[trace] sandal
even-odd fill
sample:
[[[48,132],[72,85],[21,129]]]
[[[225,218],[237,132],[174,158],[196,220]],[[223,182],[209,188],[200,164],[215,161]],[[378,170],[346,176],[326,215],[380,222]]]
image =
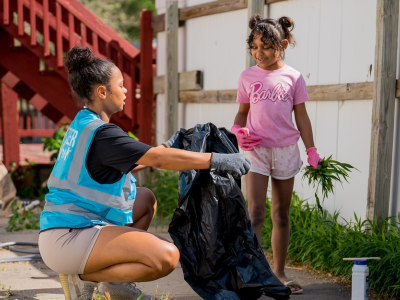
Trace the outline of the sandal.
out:
[[[293,280],[288,280],[283,282],[285,286],[290,288],[291,287],[296,287],[296,286],[300,288],[300,289],[296,291],[292,291],[292,295],[299,294],[303,294],[303,288],[297,281]]]

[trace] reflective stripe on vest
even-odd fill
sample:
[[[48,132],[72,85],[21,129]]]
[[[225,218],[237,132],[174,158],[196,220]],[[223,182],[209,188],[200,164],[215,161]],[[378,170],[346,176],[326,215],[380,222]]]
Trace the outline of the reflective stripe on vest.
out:
[[[48,181],[50,193],[46,195],[46,203],[41,218],[41,230],[58,227],[69,227],[78,228],[95,224],[109,224],[124,225],[132,222],[132,210],[136,193],[135,179],[130,173],[126,175],[121,173],[121,178],[116,182],[109,184],[100,184],[93,179],[88,172],[85,161],[97,127],[107,123],[85,111],[80,111],[72,123],[69,130],[66,134],[63,142],[62,149],[58,158],[60,164],[55,166]],[[76,146],[73,148],[67,148],[63,145]],[[72,156],[65,162],[70,152]]]

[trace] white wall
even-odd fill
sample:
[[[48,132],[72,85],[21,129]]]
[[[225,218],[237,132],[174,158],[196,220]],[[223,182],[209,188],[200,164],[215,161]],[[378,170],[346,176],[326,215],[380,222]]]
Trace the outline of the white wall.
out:
[[[296,48],[287,50],[285,62],[302,73],[308,85],[334,84],[373,81],[373,70],[375,46],[375,36],[376,0],[290,0],[269,5],[270,9],[264,13],[273,19],[284,15],[290,17],[297,23],[294,32],[297,43]],[[341,210],[341,216],[347,220],[354,219],[354,212],[364,219],[366,212],[366,207],[371,129],[372,100],[353,100],[351,101],[310,101],[306,104],[314,132],[315,143],[321,156],[333,155],[336,160],[350,163],[360,170],[352,172],[349,184],[337,185],[335,194],[325,201],[324,207],[330,211]],[[204,90],[236,89],[239,75],[245,68],[246,55],[247,9],[187,20],[184,28],[180,29],[180,43],[179,47],[180,63],[180,71],[200,70],[204,72]],[[189,128],[198,123],[212,122],[221,127],[231,128],[238,108],[238,104],[187,104],[182,108],[180,118],[184,128]],[[165,33],[158,33],[157,75],[164,74],[165,70]],[[302,185],[300,173],[296,178],[295,189],[305,198],[310,198],[310,202],[314,202],[313,189]],[[158,108],[157,133],[163,137],[164,124],[162,104],[163,95],[158,95]],[[187,0],[179,3],[189,6],[209,2],[198,0]],[[299,141],[303,162],[307,163],[303,142]],[[156,0],[156,4],[161,13],[164,0]],[[157,141],[162,142],[166,137],[161,138],[157,135]]]

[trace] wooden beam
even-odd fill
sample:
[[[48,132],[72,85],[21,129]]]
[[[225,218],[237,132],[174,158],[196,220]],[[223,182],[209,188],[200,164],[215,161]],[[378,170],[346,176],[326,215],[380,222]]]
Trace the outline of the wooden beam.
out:
[[[180,92],[180,102],[183,103],[236,103],[237,90],[218,90],[216,91],[184,91]]]
[[[0,83],[0,89],[1,123],[2,133],[3,155],[3,161],[5,166],[10,170],[10,163],[14,162],[19,164],[19,148],[20,140],[19,136],[18,115],[17,105],[18,97],[17,93],[2,80]]]
[[[371,100],[373,97],[373,82],[367,82],[363,83],[351,83],[345,84],[323,85],[308,86],[307,89],[310,101],[332,101],[355,100]],[[180,92],[180,102],[187,103],[236,103],[236,98],[237,90],[219,90],[215,91],[184,91]],[[400,80],[397,81],[399,97],[400,95]]]
[[[183,21],[194,18],[205,16],[222,13],[247,8],[247,0],[219,0],[189,7],[181,8],[179,11],[179,21]],[[264,0],[259,0],[262,1]]]
[[[165,26],[167,34],[166,41],[166,69],[167,71],[165,76],[166,112],[167,114],[166,119],[166,132],[168,139],[178,128],[178,112],[179,92],[178,69],[178,2],[176,1],[166,0],[166,11]]]
[[[196,90],[201,90],[202,88],[202,72],[200,71],[196,70],[194,71],[182,72],[178,74],[179,86],[179,90],[181,91]],[[155,76],[157,77],[153,77],[153,92],[154,94],[165,93],[165,76]]]
[[[247,8],[247,0],[219,0],[189,7],[179,9],[179,21],[183,21],[194,18],[216,14]],[[165,31],[165,14],[161,14],[153,17],[153,29],[155,33]]]
[[[152,130],[153,104],[154,100],[153,91],[153,73],[152,64],[153,66],[152,47],[153,34],[152,25],[152,10],[141,10],[141,24],[140,28],[141,30],[140,39],[141,43],[140,62],[141,62],[140,69],[141,100],[139,104],[139,138],[141,142],[151,145],[152,135]],[[135,100],[135,92],[133,89],[132,94],[132,100]],[[134,75],[131,79],[135,79]],[[131,69],[131,72],[136,71]]]
[[[183,8],[179,9],[179,21],[183,21],[194,18],[227,12],[248,8],[248,0],[220,0],[193,6]],[[161,14],[159,15],[153,16],[153,29],[155,33],[165,31],[165,14]],[[259,0],[265,4],[271,4],[289,0]]]
[[[396,75],[398,40],[399,0],[377,0],[376,25],[376,41],[374,71],[374,84],[371,137],[368,191],[367,204],[367,219],[373,220],[376,215],[378,223],[389,216],[389,208],[391,184],[392,155],[394,128],[394,107],[396,92]]]
[[[287,1],[289,0],[265,0],[265,4],[271,4],[279,2]]]
[[[342,84],[326,85],[322,85],[308,86],[307,90],[310,100],[319,101],[324,101],[347,100],[364,100],[373,98],[373,82],[366,82],[362,83],[354,83]]]
[[[257,14],[263,16],[264,16],[264,10],[265,0],[248,0],[248,7],[247,24],[246,22],[247,28],[247,36],[249,36],[251,31],[251,30],[248,26],[248,22],[253,15]],[[252,56],[248,50],[246,53],[246,68],[249,68],[256,65],[257,64],[255,60]],[[247,44],[246,47],[247,49]]]

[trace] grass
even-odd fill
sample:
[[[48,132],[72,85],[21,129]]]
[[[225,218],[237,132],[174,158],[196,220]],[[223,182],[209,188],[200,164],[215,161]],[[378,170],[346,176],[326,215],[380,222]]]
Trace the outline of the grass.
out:
[[[369,279],[370,287],[375,288],[378,294],[386,294],[392,297],[400,295],[400,225],[390,218],[379,224],[375,221],[363,221],[355,215],[355,220],[350,222],[343,220],[339,222],[339,211],[331,215],[325,211],[321,211],[315,206],[310,205],[293,193],[292,204],[290,210],[291,239],[288,251],[288,258],[293,261],[308,264],[314,268],[347,278],[351,277],[352,263],[343,261],[343,257],[359,257],[376,256],[381,257],[381,261],[369,261],[370,275]],[[272,220],[268,213],[262,230],[263,240],[263,247],[267,252],[272,252],[271,244]],[[267,212],[271,210],[271,202],[268,197],[266,202]]]
[[[5,296],[4,300],[8,300],[10,296],[14,295],[13,294],[12,289],[11,291],[11,287],[10,285],[8,289],[6,289],[6,285],[4,284],[2,284],[2,289],[5,290],[6,290]]]

